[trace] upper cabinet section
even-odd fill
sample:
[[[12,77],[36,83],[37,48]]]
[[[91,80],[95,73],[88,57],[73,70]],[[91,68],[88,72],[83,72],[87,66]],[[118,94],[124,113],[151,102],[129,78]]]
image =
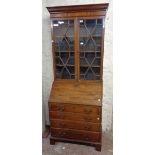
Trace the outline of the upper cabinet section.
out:
[[[70,80],[74,81],[87,80],[102,80],[103,59],[104,47],[104,25],[105,17],[108,5],[106,2],[105,4],[83,5],[71,6],[67,6],[47,7],[50,14],[51,20],[52,47],[54,68],[54,80]]]

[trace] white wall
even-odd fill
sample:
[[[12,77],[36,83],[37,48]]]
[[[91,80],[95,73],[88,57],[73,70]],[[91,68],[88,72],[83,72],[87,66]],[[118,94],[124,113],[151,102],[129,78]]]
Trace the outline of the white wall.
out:
[[[51,45],[51,38],[50,33],[51,35],[50,25],[50,21],[49,14],[46,8],[47,5],[45,0],[44,0],[42,4],[42,23],[42,90],[43,114],[43,123],[43,131],[44,129],[45,124],[49,124],[48,109],[48,99],[52,83],[53,79],[53,67]]]
[[[105,31],[105,45],[103,71],[104,92],[103,95],[103,112],[102,121],[103,131],[107,131],[112,130],[112,118],[113,92],[113,84],[112,82],[113,78],[113,74],[112,55],[113,55],[112,50],[112,0],[64,0],[60,2],[59,0],[43,0],[43,14],[42,12],[43,20],[43,25],[42,27],[43,31],[42,37],[43,39],[42,44],[43,48],[42,52],[43,74],[43,108],[45,109],[45,113],[43,113],[45,120],[43,123],[49,124],[48,107],[48,99],[52,82],[53,80],[53,72],[52,55],[51,48],[50,25],[50,21],[49,14],[46,8],[44,7],[49,6],[72,5],[85,4],[102,3],[106,3],[106,2],[110,3],[107,14],[106,18]]]

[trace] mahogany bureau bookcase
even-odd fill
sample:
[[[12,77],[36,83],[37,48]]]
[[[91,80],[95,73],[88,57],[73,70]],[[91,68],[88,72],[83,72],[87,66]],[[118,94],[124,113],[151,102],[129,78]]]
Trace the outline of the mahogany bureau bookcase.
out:
[[[102,138],[102,112],[103,76],[103,66],[104,44],[105,17],[108,6],[108,3],[103,4],[78,5],[70,6],[65,6],[47,7],[50,14],[51,22],[51,31],[53,60],[54,72],[54,82],[53,82],[49,99],[50,134],[51,134],[50,140],[50,144],[54,145],[56,141],[57,142],[68,142],[91,145],[91,146],[95,146],[96,150],[101,151]]]

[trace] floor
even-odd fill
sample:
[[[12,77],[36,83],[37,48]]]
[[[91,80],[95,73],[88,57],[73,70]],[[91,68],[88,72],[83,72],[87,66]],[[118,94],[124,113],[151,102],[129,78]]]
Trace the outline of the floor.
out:
[[[113,138],[111,133],[105,133],[107,134],[103,134],[102,143],[102,151],[100,152],[95,150],[95,148],[91,146],[82,145],[66,143],[58,142],[54,145],[50,145],[50,139],[49,141],[50,136],[46,137],[48,138],[43,138],[42,143],[43,141],[43,145],[42,151],[43,149],[43,154],[41,155],[113,155]]]

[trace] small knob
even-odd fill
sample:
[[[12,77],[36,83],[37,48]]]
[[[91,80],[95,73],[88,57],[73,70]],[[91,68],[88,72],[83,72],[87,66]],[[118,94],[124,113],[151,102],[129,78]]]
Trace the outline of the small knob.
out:
[[[64,111],[64,107],[62,107],[61,106],[60,111]]]
[[[60,114],[59,117],[61,119],[65,118],[64,117],[64,115]]]
[[[58,107],[57,105],[57,110],[60,111],[64,111],[64,106],[60,105]]]
[[[86,137],[86,140],[89,140],[89,137]]]
[[[92,110],[90,109],[84,109],[84,112],[88,114],[92,112]]]
[[[88,117],[86,117],[85,120],[87,121],[91,121],[92,119]]]
[[[86,125],[85,128],[86,130],[90,130],[91,127],[88,125]]]
[[[64,123],[60,123],[59,126],[61,128],[65,127],[64,126]]]
[[[57,107],[58,112],[61,108],[60,106],[57,106]]]
[[[63,132],[62,135],[66,135],[66,132]]]

